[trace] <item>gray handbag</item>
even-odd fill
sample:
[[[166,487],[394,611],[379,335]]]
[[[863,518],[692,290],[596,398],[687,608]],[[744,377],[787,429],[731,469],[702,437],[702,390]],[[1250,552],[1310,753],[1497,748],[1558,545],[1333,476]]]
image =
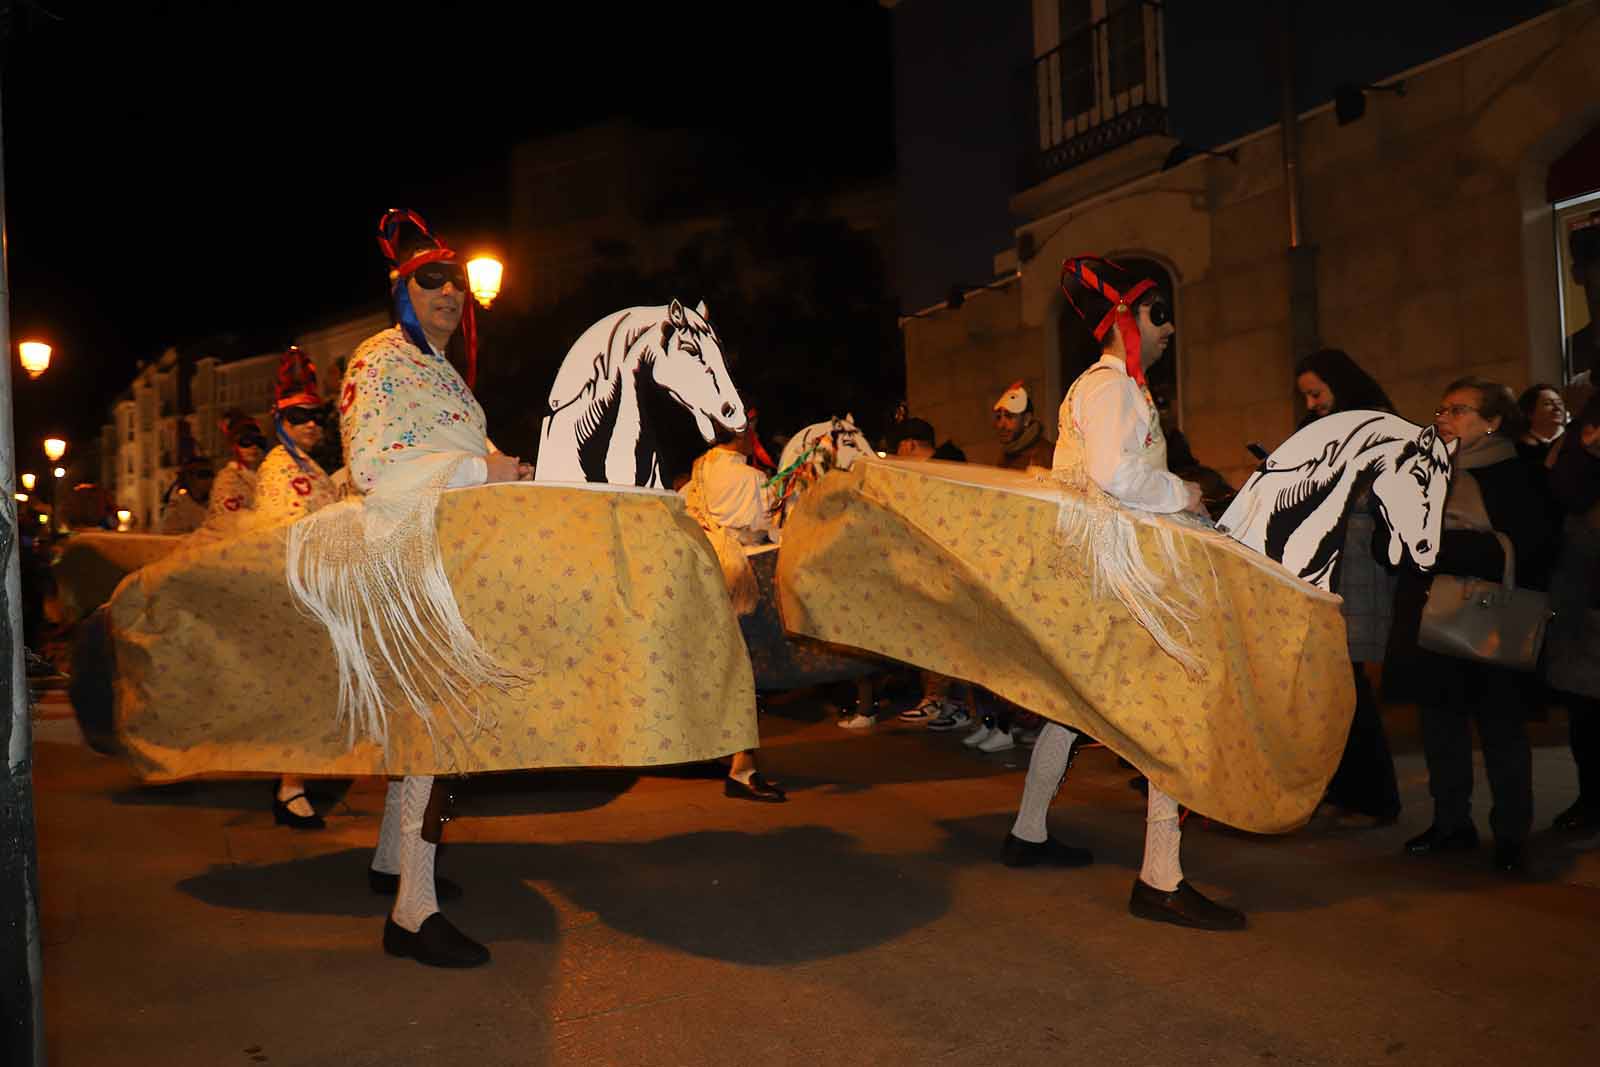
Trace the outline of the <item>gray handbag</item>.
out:
[[[1509,538],[1495,530],[1505,555],[1503,582],[1451,575],[1434,576],[1422,614],[1418,646],[1441,655],[1481,662],[1523,672],[1536,671],[1552,613],[1546,592],[1516,588],[1515,583],[1515,554]]]

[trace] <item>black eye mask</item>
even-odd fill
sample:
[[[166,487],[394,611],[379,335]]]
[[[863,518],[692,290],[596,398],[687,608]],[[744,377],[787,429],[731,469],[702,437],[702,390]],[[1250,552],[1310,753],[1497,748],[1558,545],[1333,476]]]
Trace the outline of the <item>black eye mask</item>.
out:
[[[1157,299],[1151,303],[1148,310],[1149,318],[1152,325],[1156,327],[1161,327],[1173,321],[1173,315],[1169,304],[1164,300]]]

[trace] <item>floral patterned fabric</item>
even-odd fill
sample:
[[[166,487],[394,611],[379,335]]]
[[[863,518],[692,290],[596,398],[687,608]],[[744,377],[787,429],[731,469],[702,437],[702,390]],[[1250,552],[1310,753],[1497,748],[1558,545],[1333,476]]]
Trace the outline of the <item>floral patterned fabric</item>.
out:
[[[245,467],[235,458],[229,461],[216,475],[208,505],[207,516],[203,525],[191,535],[202,539],[229,536],[236,532],[243,514],[254,509],[258,482],[258,472]]]
[[[283,446],[279,445],[268,453],[257,473],[257,504],[249,524],[267,526],[292,521],[334,502],[338,498],[331,479],[313,459],[305,457],[309,470],[303,470]]]
[[[757,745],[752,672],[715,555],[676,494],[596,487],[592,489],[513,483],[449,491],[440,498],[436,527],[444,565],[465,621],[484,648],[501,661],[534,673],[525,687],[478,693],[476,703],[495,725],[470,737],[441,732],[436,742],[413,714],[391,716],[389,752],[365,740],[354,745],[334,720],[339,688],[332,647],[299,612],[284,581],[285,526],[254,530],[230,541],[187,547],[131,575],[107,608],[116,654],[117,733],[140,772],[154,780],[226,772],[318,774],[440,774],[566,766],[645,766],[709,759]]]
[[[383,482],[425,482],[418,461],[424,459],[455,464],[466,458],[481,457],[493,448],[487,443],[483,410],[464,382],[445,357],[420,351],[397,326],[370,337],[355,352],[345,374],[340,400],[341,432],[353,484],[361,493],[371,493]],[[465,439],[484,440],[483,449],[471,452],[439,449],[438,441]]]
[[[832,472],[805,496],[786,527],[777,576],[784,621],[791,631],[889,656],[935,672],[976,682],[1018,705],[1098,737],[1182,803],[1222,822],[1257,832],[1283,832],[1301,825],[1315,809],[1340,758],[1355,705],[1339,599],[1298,580],[1283,568],[1220,535],[1160,516],[1140,514],[1138,537],[1152,568],[1171,576],[1154,544],[1163,526],[1174,530],[1208,597],[1187,639],[1206,665],[1202,676],[1187,676],[1116,599],[1096,598],[1083,561],[1063,560],[1053,537],[1063,490],[1015,473],[932,463],[859,461],[849,472]],[[1083,496],[1070,506],[1096,506]]]

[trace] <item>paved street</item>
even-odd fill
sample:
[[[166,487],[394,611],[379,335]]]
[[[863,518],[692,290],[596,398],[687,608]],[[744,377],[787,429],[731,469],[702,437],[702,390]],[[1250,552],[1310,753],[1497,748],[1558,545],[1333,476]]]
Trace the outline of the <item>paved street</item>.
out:
[[[994,861],[1017,799],[1027,751],[977,756],[949,737],[888,725],[861,736],[838,729],[810,704],[794,703],[763,719],[766,767],[792,790],[783,807],[732,802],[700,771],[530,774],[474,780],[448,833],[439,868],[468,889],[448,914],[495,953],[489,968],[453,974],[385,957],[378,946],[385,904],[366,889],[364,872],[383,806],[380,782],[332,783],[330,829],[305,835],[272,826],[267,781],[139,786],[124,766],[84,748],[66,706],[52,696],[36,724],[36,792],[50,1063],[63,1067],[117,1065],[638,1064],[1575,1064],[1596,1062],[1600,867],[1596,843],[1536,837],[1536,877],[1512,884],[1487,872],[1487,852],[1443,863],[1410,859],[1399,846],[1428,822],[1425,775],[1405,713],[1393,713],[1407,810],[1398,827],[1358,831],[1319,826],[1285,838],[1254,837],[1190,821],[1183,858],[1191,878],[1250,913],[1248,932],[1210,935],[1139,922],[1125,912],[1142,845],[1143,801],[1107,750],[1083,753],[1052,813],[1055,834],[1095,848],[1098,864],[1082,871],[1009,871]],[[1537,732],[1538,823],[1541,827],[1576,794],[1560,716]]]

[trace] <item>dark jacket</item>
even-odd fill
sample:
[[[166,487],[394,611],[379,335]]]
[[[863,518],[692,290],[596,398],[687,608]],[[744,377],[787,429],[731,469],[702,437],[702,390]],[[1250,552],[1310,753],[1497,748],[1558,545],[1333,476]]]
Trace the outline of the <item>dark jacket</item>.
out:
[[[1491,525],[1510,540],[1516,557],[1516,584],[1523,588],[1546,589],[1559,532],[1541,471],[1516,457],[1474,470],[1457,472],[1456,477],[1473,477],[1478,483]],[[1460,694],[1467,666],[1482,671],[1503,670],[1434,654],[1418,648],[1417,633],[1432,577],[1407,566],[1401,571],[1396,589],[1394,618],[1384,673],[1386,698],[1430,704],[1453,702]],[[1505,556],[1499,540],[1491,533],[1467,530],[1446,530],[1443,534],[1434,573],[1499,580],[1503,577]]]
[[[1551,583],[1551,608],[1556,613],[1548,631],[1542,666],[1545,679],[1554,690],[1600,699],[1600,460],[1586,453],[1578,440],[1565,441],[1549,477],[1553,496],[1566,513],[1561,542]]]
[[[1055,443],[1043,434],[1041,424],[1034,422],[1025,433],[1025,437],[1031,431],[1032,441],[1015,452],[1003,452],[998,464],[1001,468],[1020,471],[1026,471],[1031,465],[1051,469],[1054,462]]]

